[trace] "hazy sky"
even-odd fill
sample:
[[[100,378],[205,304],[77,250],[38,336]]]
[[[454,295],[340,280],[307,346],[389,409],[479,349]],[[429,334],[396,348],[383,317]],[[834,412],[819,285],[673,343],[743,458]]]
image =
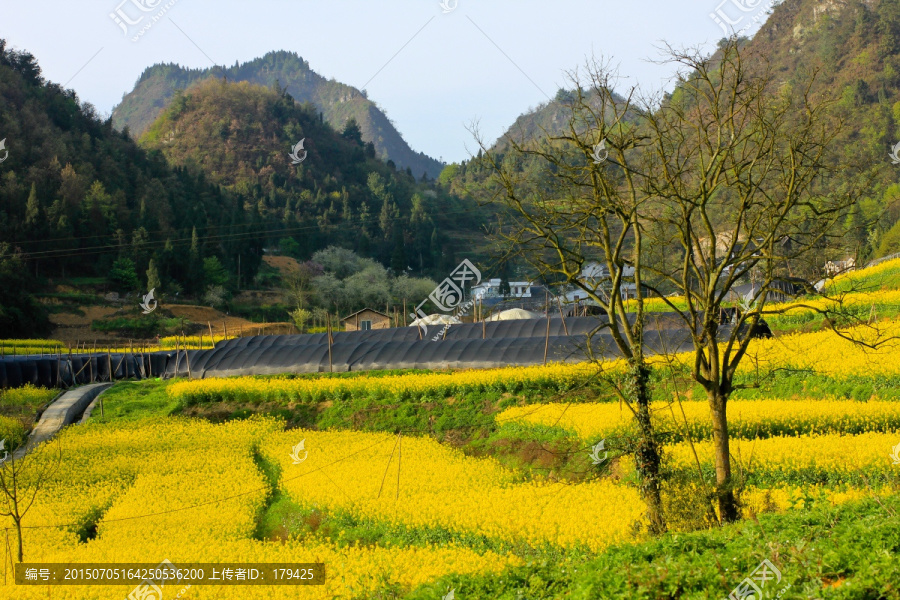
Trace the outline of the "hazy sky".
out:
[[[745,27],[762,8],[763,0],[631,0],[444,0],[453,10],[445,14],[439,0],[246,0],[81,0],[77,2],[0,0],[0,35],[12,47],[35,54],[46,78],[72,88],[106,115],[133,86],[145,68],[161,61],[197,68],[248,61],[274,50],[296,51],[320,74],[363,89],[384,109],[413,148],[449,162],[465,159],[474,145],[466,126],[477,119],[486,138],[495,139],[523,112],[552,96],[565,82],[564,72],[579,65],[591,53],[613,58],[629,81],[651,89],[666,85],[673,69],[649,62],[658,59],[661,42],[711,49],[724,33],[709,15],[716,11]],[[130,39],[168,4],[170,8],[136,43]],[[129,27],[128,37],[110,15],[118,10],[119,17],[142,23]]]

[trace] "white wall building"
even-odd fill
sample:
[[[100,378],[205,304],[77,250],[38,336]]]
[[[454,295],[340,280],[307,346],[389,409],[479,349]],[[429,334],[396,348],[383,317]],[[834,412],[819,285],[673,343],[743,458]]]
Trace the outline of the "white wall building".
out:
[[[605,265],[592,261],[584,266],[579,278],[589,287],[595,290],[600,297],[606,297],[611,284],[609,272]],[[626,300],[636,297],[636,286],[633,281],[635,268],[626,266],[622,270],[624,280],[621,285],[621,297]],[[591,300],[587,293],[583,290],[577,288],[567,292],[563,298],[566,303],[582,302]]]
[[[500,293],[501,279],[495,278],[481,283],[473,287],[471,292],[474,299],[499,298],[504,296]],[[531,289],[535,285],[534,282],[514,281],[510,281],[509,284],[510,289],[509,298],[532,298]]]

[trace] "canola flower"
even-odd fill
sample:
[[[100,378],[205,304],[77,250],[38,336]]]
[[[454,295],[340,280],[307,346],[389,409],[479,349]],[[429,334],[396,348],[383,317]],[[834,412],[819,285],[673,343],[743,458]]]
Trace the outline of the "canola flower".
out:
[[[821,433],[838,433],[851,434],[900,430],[900,403],[879,401],[857,402],[842,400],[731,400],[728,405],[729,431],[732,438],[749,438]],[[512,407],[497,415],[495,419],[498,424],[519,423],[542,426],[556,426],[575,432],[581,439],[592,440],[620,435],[633,429],[633,415],[627,407],[609,403],[586,403],[576,404],[554,403]],[[673,434],[679,439],[684,438],[685,428],[693,439],[710,439],[713,435],[708,403],[704,401],[684,401],[679,403],[655,402],[650,406],[657,431]]]
[[[807,481],[826,480],[830,482],[853,481],[872,475],[890,477],[900,472],[892,463],[891,454],[892,448],[900,444],[900,432],[869,432],[855,435],[836,434],[787,436],[753,440],[732,440],[730,447],[732,460],[736,466],[749,472],[787,480],[799,478]],[[696,469],[694,455],[688,443],[679,443],[666,447],[665,454],[676,469]],[[711,468],[714,453],[711,440],[703,440],[694,443],[702,465]]]
[[[22,423],[17,419],[4,416],[0,416],[0,440],[5,441],[5,445],[4,450],[9,450],[18,447],[25,439],[26,435]]]
[[[559,391],[569,389],[584,379],[597,373],[597,366],[588,363],[578,364],[555,364],[544,366],[461,371],[441,373],[409,374],[383,377],[323,378],[267,378],[243,377],[186,381],[176,383],[166,388],[170,397],[188,404],[221,401],[267,402],[271,401],[292,402],[317,401],[365,396],[410,398],[420,396],[447,396],[458,393],[491,391],[514,392],[535,388]]]
[[[847,272],[840,274],[828,282],[826,288],[830,294],[844,290],[859,289],[883,289],[900,287],[900,259],[892,259],[871,267]]]
[[[63,348],[66,346],[63,342],[55,340],[39,339],[0,339],[0,347],[18,347],[23,348],[27,347],[36,348]]]
[[[261,450],[269,460],[278,463],[282,470],[281,485],[298,504],[310,508],[324,506],[340,509],[356,516],[408,527],[423,527],[478,534],[512,542],[526,542],[534,547],[559,546],[566,548],[580,547],[599,550],[613,543],[633,540],[632,526],[643,517],[644,508],[637,491],[605,479],[578,484],[518,482],[515,473],[504,468],[492,459],[470,458],[429,438],[410,438],[378,433],[290,431],[268,437]],[[309,457],[298,465],[294,465],[289,450],[303,438]],[[349,458],[335,462],[340,455]]]
[[[236,338],[237,336],[216,335],[212,338],[208,335],[198,336],[173,336],[161,338],[158,345],[162,349],[171,350],[188,348],[189,349],[211,349],[219,342]]]
[[[40,406],[52,400],[57,394],[59,390],[37,387],[31,384],[27,384],[21,387],[3,390],[0,390],[0,406]]]
[[[883,493],[882,490],[873,490],[855,487],[849,487],[836,489],[831,487],[817,484],[799,485],[782,484],[772,487],[749,487],[740,493],[740,502],[749,513],[754,514],[773,511],[782,512],[792,509],[808,508],[808,503],[821,498],[834,506],[871,497],[876,493]]]
[[[865,376],[890,376],[900,374],[900,362],[897,358],[900,347],[900,320],[892,320],[872,326],[863,325],[850,328],[842,332],[849,340],[830,331],[793,334],[767,339],[753,340],[744,359],[739,367],[739,372],[751,373],[758,369],[763,372],[779,369],[805,370],[836,377]]]
[[[766,303],[765,312],[776,312],[788,316],[792,316],[798,313],[813,313],[819,311],[837,312],[843,310],[863,308],[868,309],[873,305],[900,305],[900,290],[881,290],[877,291],[854,292],[828,297],[820,297],[808,299],[803,299],[785,303]]]
[[[127,562],[158,563],[167,558],[175,564],[190,562],[325,563],[329,575],[324,586],[232,587],[210,585],[194,586],[185,598],[210,599],[230,598],[331,600],[336,597],[371,597],[387,584],[409,589],[450,573],[498,573],[520,560],[452,545],[394,548],[353,546],[343,547],[320,541],[265,542],[253,538],[258,512],[264,508],[270,489],[256,462],[259,445],[277,435],[284,423],[271,419],[253,419],[219,425],[185,419],[160,419],[109,426],[90,424],[64,430],[57,439],[23,460],[28,461],[53,460],[61,452],[62,466],[47,482],[24,521],[25,555],[26,562],[120,563]],[[134,586],[103,585],[53,588],[53,596],[76,600],[126,597]],[[47,588],[15,586],[10,579],[0,587],[0,597],[33,600],[47,598]],[[96,521],[98,535],[82,544],[78,531]],[[4,528],[12,523],[4,518]]]

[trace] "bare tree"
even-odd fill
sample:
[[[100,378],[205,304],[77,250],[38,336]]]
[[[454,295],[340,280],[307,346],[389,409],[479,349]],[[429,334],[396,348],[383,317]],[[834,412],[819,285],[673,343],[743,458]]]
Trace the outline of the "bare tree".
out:
[[[727,411],[728,398],[739,386],[734,379],[772,295],[811,290],[794,275],[814,272],[809,267],[840,239],[841,222],[858,198],[853,166],[837,162],[833,145],[842,125],[832,114],[833,101],[810,92],[816,75],[812,72],[802,90],[778,81],[762,56],[748,56],[734,39],[709,58],[695,51],[670,51],[672,63],[683,69],[676,92],[659,103],[646,103],[641,115],[648,139],[649,167],[646,192],[656,198],[653,211],[644,217],[653,222],[655,257],[644,264],[658,281],[650,287],[660,295],[675,289],[687,310],[666,298],[691,333],[693,345],[692,376],[706,391],[712,419],[716,474],[716,494],[721,519],[729,522],[739,517],[731,473]],[[723,324],[723,307],[740,304],[729,327]]]
[[[713,427],[716,474],[715,499],[723,522],[739,518],[730,461],[727,400],[738,386],[734,379],[772,296],[813,291],[804,281],[819,270],[814,266],[830,248],[841,243],[842,222],[863,188],[862,167],[836,161],[834,143],[843,125],[832,115],[833,100],[812,94],[813,72],[801,90],[777,81],[763,57],[747,57],[739,42],[732,39],[712,57],[669,48],[670,61],[682,69],[675,93],[639,98],[633,89],[624,99],[612,90],[617,78],[607,64],[591,60],[586,67],[588,90],[576,74],[570,75],[576,89],[567,101],[571,112],[566,133],[529,142],[508,141],[509,150],[502,156],[481,144],[485,159],[495,174],[491,193],[506,209],[497,233],[509,252],[534,266],[545,278],[578,288],[605,313],[604,329],[627,364],[630,384],[617,389],[635,413],[640,442],[635,455],[653,531],[665,528],[659,495],[660,448],[650,418],[649,368],[645,354],[646,294],[661,297],[681,322],[692,347],[691,375],[706,391]],[[600,283],[585,270],[592,260],[601,264],[606,275]],[[623,301],[626,282],[633,285],[634,300]],[[734,320],[724,324],[726,308]]]
[[[514,256],[539,272],[544,279],[575,288],[581,296],[599,306],[606,317],[590,338],[589,351],[602,356],[608,349],[598,347],[599,333],[608,336],[616,350],[628,364],[624,378],[605,377],[634,415],[639,434],[634,454],[650,532],[663,533],[666,528],[661,499],[660,472],[660,444],[654,431],[650,413],[650,373],[644,349],[644,250],[642,216],[649,197],[644,191],[643,177],[639,175],[645,155],[637,150],[647,143],[633,123],[631,99],[617,96],[613,90],[616,75],[607,64],[596,60],[587,63],[584,83],[576,72],[569,75],[577,90],[569,97],[567,133],[524,143],[510,137],[505,155],[498,154],[479,140],[485,163],[494,172],[492,199],[504,207],[497,234],[504,247],[506,260]]]
[[[11,517],[16,528],[18,541],[18,562],[23,562],[24,552],[22,529],[22,521],[32,506],[39,492],[61,464],[61,450],[57,447],[57,456],[51,456],[44,446],[37,449],[26,458],[22,452],[10,452],[0,466],[0,488],[5,498],[5,510],[0,509],[0,516]]]

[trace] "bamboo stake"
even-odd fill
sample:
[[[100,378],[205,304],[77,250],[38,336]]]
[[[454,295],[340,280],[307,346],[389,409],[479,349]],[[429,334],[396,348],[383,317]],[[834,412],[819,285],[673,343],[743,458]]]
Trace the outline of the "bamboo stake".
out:
[[[84,369],[88,367],[91,363],[91,361],[89,357],[87,360],[79,370],[73,377],[73,384],[76,384],[75,380],[77,379],[77,376],[81,374]]]
[[[113,381],[113,377],[111,359],[111,352],[109,348],[108,349],[107,355],[108,363],[108,371],[109,381],[111,382]]]
[[[177,378],[178,376],[178,371],[180,354],[179,349],[179,344],[177,336],[176,337],[176,357],[175,370],[174,377]]]
[[[561,307],[561,303],[559,297],[556,298],[556,299],[561,318],[565,333],[566,336],[570,335],[569,334],[567,327],[566,321]]]
[[[228,339],[227,324],[228,323],[224,320],[223,319],[223,323],[224,335],[226,340]]]
[[[191,366],[190,367],[189,353],[187,348],[186,337],[185,340],[185,355],[187,367],[188,369],[189,379],[192,379]]]
[[[327,318],[327,326],[328,344],[329,364],[330,372],[334,373],[333,372],[333,360],[332,347],[333,341],[331,333],[331,323],[330,318]]]
[[[547,361],[549,346],[550,321],[550,315],[548,309],[547,316],[547,322],[545,342],[544,359],[544,365],[546,365]]]

